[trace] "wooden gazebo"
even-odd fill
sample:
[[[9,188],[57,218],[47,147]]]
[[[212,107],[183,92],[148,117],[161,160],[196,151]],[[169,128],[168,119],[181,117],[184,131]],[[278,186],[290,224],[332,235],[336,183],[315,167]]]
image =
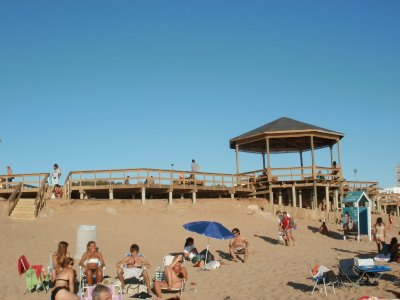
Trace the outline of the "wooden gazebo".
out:
[[[234,138],[230,140],[230,148],[236,150],[236,172],[240,175],[240,169],[239,152],[244,152],[257,153],[262,155],[263,167],[263,171],[271,188],[269,190],[271,200],[272,196],[272,183],[275,177],[271,174],[270,155],[276,153],[299,153],[300,163],[300,172],[303,175],[308,168],[309,173],[306,179],[313,182],[314,190],[313,195],[314,205],[316,205],[316,183],[319,177],[318,171],[325,170],[327,175],[335,173],[335,178],[338,183],[343,179],[342,174],[340,151],[340,140],[345,136],[342,133],[305,123],[285,117],[283,117],[257,128]],[[329,168],[317,167],[315,161],[315,150],[330,147],[330,157],[331,165]],[[303,152],[311,151],[312,166],[305,168],[303,164]],[[337,165],[334,164],[333,146],[337,144]],[[297,181],[304,180],[306,176],[300,176]]]

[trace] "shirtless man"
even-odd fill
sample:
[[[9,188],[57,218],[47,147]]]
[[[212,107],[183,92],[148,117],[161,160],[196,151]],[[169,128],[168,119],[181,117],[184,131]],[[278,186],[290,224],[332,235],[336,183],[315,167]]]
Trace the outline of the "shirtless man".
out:
[[[142,256],[138,256],[139,250],[139,246],[133,243],[130,248],[130,255],[123,258],[116,264],[118,277],[121,282],[122,288],[123,290],[125,287],[125,280],[132,278],[139,279],[142,275],[148,290],[147,293],[150,294],[151,289],[149,276],[145,268],[149,268],[151,267],[148,261]]]
[[[229,246],[229,251],[231,256],[235,262],[237,262],[239,257],[238,258],[238,254],[244,254],[244,258],[243,262],[245,263],[247,261],[248,257],[248,250],[249,244],[245,237],[240,236],[240,230],[237,228],[233,228],[232,233],[236,236],[230,241]]]

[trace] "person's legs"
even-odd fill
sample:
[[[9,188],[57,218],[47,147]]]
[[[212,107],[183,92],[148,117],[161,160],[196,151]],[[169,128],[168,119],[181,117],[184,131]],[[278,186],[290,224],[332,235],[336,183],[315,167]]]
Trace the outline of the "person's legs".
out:
[[[295,239],[292,231],[290,231],[289,235],[291,240],[293,241],[293,245],[295,245]]]
[[[117,267],[117,274],[119,281],[120,279],[122,289],[126,288],[125,287],[125,281],[123,275],[124,274],[123,269],[122,267]]]
[[[231,256],[236,263],[238,260],[238,258],[236,254],[235,253],[235,249],[231,248],[229,248],[229,251]]]
[[[162,295],[161,288],[166,287],[168,287],[168,283],[167,283],[163,281],[155,281],[154,284],[155,293],[157,297],[157,299],[161,299],[162,297]]]
[[[148,292],[150,295],[151,288],[150,283],[150,279],[148,274],[146,270],[143,270],[142,275],[145,283],[147,287]]]
[[[97,284],[102,283],[103,279],[103,271],[100,267],[98,270],[97,268],[96,275],[96,282]]]
[[[93,285],[93,271],[89,269],[87,269],[86,273],[88,285],[91,286]]]
[[[182,283],[181,279],[177,277],[176,273],[173,271],[171,267],[167,266],[166,266],[164,270],[165,275],[167,280],[168,287],[171,288],[180,288],[180,284]]]
[[[244,264],[247,260],[248,258],[248,248],[245,248],[244,251],[244,262],[243,260]]]

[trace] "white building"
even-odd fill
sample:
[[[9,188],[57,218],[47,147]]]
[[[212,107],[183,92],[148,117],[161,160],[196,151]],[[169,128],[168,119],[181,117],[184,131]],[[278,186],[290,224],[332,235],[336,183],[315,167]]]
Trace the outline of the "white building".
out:
[[[388,194],[397,193],[395,194],[400,194],[400,187],[388,187],[390,188],[385,188],[380,190],[380,193]]]

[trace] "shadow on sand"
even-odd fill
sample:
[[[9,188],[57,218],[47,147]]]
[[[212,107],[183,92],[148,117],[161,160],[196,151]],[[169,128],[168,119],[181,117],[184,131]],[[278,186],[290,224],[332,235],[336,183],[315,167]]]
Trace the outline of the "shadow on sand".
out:
[[[325,236],[338,240],[343,240],[343,235],[337,232],[333,231],[329,231],[329,233]],[[308,229],[314,233],[319,233],[319,228],[312,226],[308,226]]]
[[[276,239],[271,238],[266,236],[254,235],[254,236],[264,240],[265,242],[275,245],[277,245],[281,243]]]
[[[292,287],[297,290],[304,292],[311,292],[313,288],[312,286],[300,283],[297,283],[289,281],[287,284],[287,285]]]

